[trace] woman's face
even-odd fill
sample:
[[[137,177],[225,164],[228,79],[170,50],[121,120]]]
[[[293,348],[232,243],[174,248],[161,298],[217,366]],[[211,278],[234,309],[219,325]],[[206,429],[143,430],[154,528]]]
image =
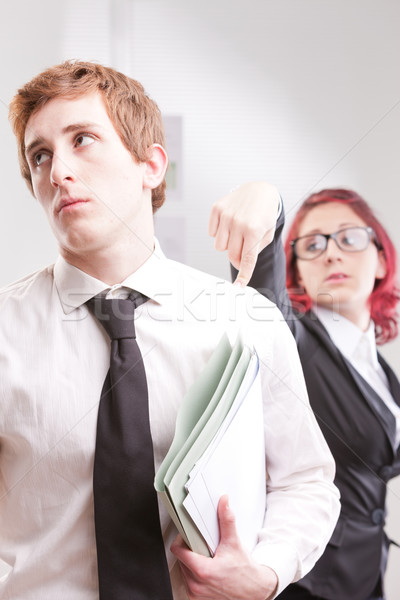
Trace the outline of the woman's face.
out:
[[[366,249],[358,252],[347,252],[339,248],[334,239],[329,239],[325,252],[320,256],[312,260],[296,260],[299,277],[299,282],[305,289],[312,301],[318,305],[330,308],[341,314],[363,329],[368,327],[370,316],[368,301],[376,280],[385,276],[386,269],[383,253],[376,248],[375,244],[371,241]],[[338,202],[330,202],[314,207],[306,216],[300,225],[298,237],[315,233],[332,234],[344,228],[358,226],[366,227],[366,223],[349,207]]]

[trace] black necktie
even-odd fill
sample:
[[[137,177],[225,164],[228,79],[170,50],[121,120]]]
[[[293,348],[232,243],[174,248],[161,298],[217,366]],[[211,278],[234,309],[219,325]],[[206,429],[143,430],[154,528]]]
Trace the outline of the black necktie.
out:
[[[98,558],[100,600],[173,600],[159,519],[157,496],[154,487],[154,461],[149,419],[147,381],[142,356],[135,336],[134,309],[148,299],[135,292],[127,300],[96,297],[89,301],[89,307],[102,324],[111,339],[111,353],[110,368],[103,386],[99,407],[93,481],[96,541]]]

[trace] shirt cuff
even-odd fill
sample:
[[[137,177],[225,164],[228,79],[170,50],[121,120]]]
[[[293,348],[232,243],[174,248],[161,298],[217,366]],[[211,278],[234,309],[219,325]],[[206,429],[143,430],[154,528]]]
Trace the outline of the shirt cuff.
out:
[[[251,556],[259,563],[268,567],[275,571],[278,578],[278,586],[275,594],[272,598],[276,598],[291,582],[298,580],[301,576],[300,560],[294,547],[288,544],[282,544],[276,545],[268,543],[262,543],[257,545]]]

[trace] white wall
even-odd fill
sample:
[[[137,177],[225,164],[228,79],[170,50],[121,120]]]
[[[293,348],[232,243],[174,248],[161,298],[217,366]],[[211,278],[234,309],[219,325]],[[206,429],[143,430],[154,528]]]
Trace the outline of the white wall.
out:
[[[209,209],[213,201],[241,181],[263,178],[278,184],[290,215],[309,191],[329,186],[343,186],[357,189],[375,208],[396,241],[400,214],[397,179],[400,159],[399,127],[400,123],[400,3],[396,0],[206,0],[200,3],[193,0],[69,0],[60,6],[51,0],[16,0],[0,9],[0,41],[4,66],[0,83],[0,159],[4,206],[0,223],[1,285],[53,260],[56,249],[38,207],[19,178],[14,143],[6,121],[6,106],[15,88],[44,67],[68,57],[95,59],[125,70],[142,82],[165,114],[183,115],[184,170],[182,202],[168,202],[159,216],[183,215],[186,221],[186,259],[193,266],[228,277],[226,258],[216,254],[206,232]],[[389,485],[389,530],[400,539],[400,479]],[[388,600],[398,598],[400,549],[392,548],[388,578]],[[400,341],[385,347],[384,354],[400,374]],[[78,34],[78,39],[65,34],[67,30]]]
[[[0,4],[0,49],[2,60],[0,84],[0,170],[2,189],[2,206],[0,222],[0,256],[2,257],[0,269],[0,285],[3,285],[49,262],[56,252],[56,246],[46,225],[46,221],[34,199],[29,196],[27,189],[20,176],[16,155],[16,145],[8,123],[8,103],[18,87],[35,75],[40,69],[60,60],[59,43],[62,14],[58,5],[50,0],[43,0],[38,11],[38,3],[26,1],[17,0]]]

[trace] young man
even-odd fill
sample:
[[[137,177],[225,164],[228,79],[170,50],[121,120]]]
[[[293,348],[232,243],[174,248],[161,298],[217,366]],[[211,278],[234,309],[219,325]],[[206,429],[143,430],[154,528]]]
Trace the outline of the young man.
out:
[[[259,353],[263,394],[268,482],[266,515],[257,546],[251,555],[242,548],[226,496],[221,499],[218,509],[221,542],[213,559],[198,555],[187,549],[162,506],[158,510],[175,600],[205,598],[266,600],[309,571],[322,552],[336,522],[339,506],[332,459],[309,407],[295,343],[276,306],[249,289],[242,289],[166,259],[154,240],[152,213],[163,204],[167,163],[162,122],[158,109],[139,83],[113,70],[92,63],[68,62],[46,70],[18,91],[10,106],[10,117],[17,139],[22,176],[45,211],[61,252],[55,264],[1,290],[0,348],[2,424],[0,438],[1,495],[0,500],[0,557],[14,568],[0,589],[0,598],[95,600],[108,560],[97,561],[93,493],[93,474],[99,400],[110,363],[110,340],[89,305],[92,297],[127,298],[134,290],[149,299],[135,311],[135,328],[147,376],[148,406],[156,470],[171,445],[179,402],[205,365],[226,330],[233,340],[239,328]],[[156,598],[155,593],[137,592],[119,581],[100,594],[101,600]],[[121,508],[111,505],[101,524],[106,527]],[[150,579],[157,580],[162,568],[155,557]],[[125,552],[133,570],[141,556]],[[126,521],[127,543],[136,536]],[[139,486],[134,493],[139,499],[143,489]],[[109,474],[101,470],[99,477],[106,480]],[[130,469],[124,475],[129,487]],[[158,598],[170,598],[167,591]]]

